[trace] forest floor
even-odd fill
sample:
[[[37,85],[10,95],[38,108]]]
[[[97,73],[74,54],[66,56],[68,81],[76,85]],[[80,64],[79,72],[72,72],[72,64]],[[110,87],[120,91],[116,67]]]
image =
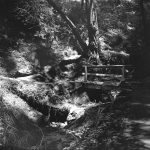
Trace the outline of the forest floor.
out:
[[[139,80],[135,85],[131,83],[132,91],[125,99],[123,99],[117,100],[114,104],[113,109],[105,113],[104,112],[105,117],[100,118],[106,120],[104,121],[106,128],[106,129],[102,127],[103,121],[99,125],[97,128],[92,129],[91,127],[90,131],[94,133],[95,130],[101,136],[102,140],[98,141],[106,144],[97,146],[97,148],[93,148],[93,150],[124,150],[149,150],[150,148],[150,79],[146,79],[139,82]],[[105,130],[108,130],[103,134],[99,133],[99,132],[98,128]],[[112,119],[105,119],[110,115]],[[107,122],[108,121],[109,122],[110,120],[112,121],[111,122],[109,126]],[[113,115],[111,116],[114,112],[115,118]],[[98,115],[104,115],[102,114],[104,113],[100,114]],[[115,124],[114,120],[116,120]],[[91,139],[93,138],[91,135]],[[107,135],[107,137],[104,136]]]
[[[67,126],[59,123],[52,123],[48,126],[43,128],[37,128],[37,131],[33,130],[35,127],[35,125],[27,125],[30,126],[31,130],[29,130],[30,134],[37,140],[41,143],[34,148],[38,148],[41,150],[80,150],[91,150],[93,146],[93,150],[150,150],[150,79],[145,80],[135,84],[131,84],[132,92],[124,98],[118,98],[114,104],[110,106],[100,106],[98,103],[94,105],[85,103],[88,109],[83,108],[86,106],[83,105],[82,111],[85,110],[85,114],[75,120],[73,120],[71,124]],[[5,89],[8,89],[7,86],[10,87],[10,84],[2,78],[0,83],[1,85],[1,94],[3,94],[3,99],[10,104],[13,102],[12,106],[21,107],[26,107],[22,110],[27,110],[24,112],[28,112],[30,118],[34,119],[31,114],[33,114],[33,110],[28,109],[25,104],[20,97],[16,97],[16,95],[9,90],[5,93]],[[78,109],[74,107],[80,108],[74,102],[73,106],[75,113]],[[28,90],[34,89],[32,83],[31,85],[27,84]],[[85,95],[83,93],[83,97],[79,97],[75,100],[81,101]],[[25,120],[22,120],[22,126],[24,127],[24,125]],[[24,86],[27,86],[23,83],[22,88],[18,88],[22,90]],[[12,88],[16,84],[11,84]],[[24,134],[24,129],[23,127],[22,133]],[[32,89],[29,89],[30,85]],[[20,85],[22,82],[19,81]],[[4,88],[2,85],[5,85]],[[21,122],[18,123],[21,125]],[[37,144],[37,141],[34,142]],[[17,81],[13,80],[15,82]]]
[[[118,136],[116,142],[112,143],[114,144],[107,145],[105,142],[105,146],[101,145],[100,144],[97,148],[93,148],[93,150],[121,150],[149,150],[150,148],[150,82],[149,80],[145,80],[140,82],[134,86],[134,84],[132,87],[133,91],[132,91],[130,96],[128,97],[126,102],[121,104],[122,106],[118,110],[118,105],[117,107],[118,111],[120,109],[125,109],[120,113],[125,112],[125,113],[117,115],[120,116],[115,120],[119,119],[119,117],[123,119],[121,123],[118,121],[116,121],[116,124],[119,123],[124,125],[118,125],[118,129],[114,130],[113,123],[114,122],[109,123],[112,125],[105,127],[108,128],[105,130],[109,130],[110,134],[111,135],[106,134],[111,137],[112,141],[113,137]],[[94,131],[99,132],[99,130],[95,128],[91,128],[89,132],[93,132],[94,134]],[[77,147],[72,148],[71,150],[77,149],[78,145],[75,146]],[[114,110],[110,113],[113,113],[117,110]],[[120,131],[120,126],[123,126],[121,130]],[[102,128],[100,124],[98,128]],[[74,127],[74,132],[78,130],[79,129],[76,130]],[[109,114],[105,113],[106,117]],[[111,132],[117,132],[112,134],[111,133]],[[114,106],[114,109],[116,109],[116,106]],[[77,143],[82,145],[82,141],[81,143]],[[60,144],[62,142],[59,142],[59,146]],[[103,138],[107,138],[105,137],[100,137]],[[91,135],[91,139],[93,138]],[[86,140],[89,138],[85,138]],[[56,134],[55,131],[54,134]],[[81,124],[80,127],[82,126]]]

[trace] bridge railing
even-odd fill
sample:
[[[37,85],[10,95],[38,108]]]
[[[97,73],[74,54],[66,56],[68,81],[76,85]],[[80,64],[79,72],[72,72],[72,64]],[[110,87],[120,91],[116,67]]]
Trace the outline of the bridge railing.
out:
[[[126,68],[134,68],[134,66],[130,65],[84,65],[84,70],[85,72],[83,73],[84,77],[84,82],[87,82],[88,80],[88,76],[92,76],[103,77],[107,77],[118,78],[122,81],[124,81],[126,78],[125,74],[126,72]],[[88,68],[94,68],[92,69],[96,68],[101,69],[105,68],[104,69],[108,68],[112,69],[113,68],[119,68],[121,70],[121,74],[120,75],[114,74],[107,74],[93,73],[88,73]]]

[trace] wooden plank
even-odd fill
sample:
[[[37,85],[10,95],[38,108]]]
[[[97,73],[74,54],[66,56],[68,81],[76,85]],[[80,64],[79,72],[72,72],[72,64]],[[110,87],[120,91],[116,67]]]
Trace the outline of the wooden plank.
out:
[[[84,81],[87,82],[87,78],[88,74],[87,70],[87,66],[85,66],[85,74],[84,78],[85,76]]]
[[[84,83],[84,81],[80,81],[77,80],[73,81],[68,81],[71,83]]]
[[[87,66],[89,68],[118,68],[116,67],[121,68],[124,66],[125,67],[133,67],[134,69],[134,66],[130,65],[93,65],[85,64],[84,67]]]
[[[107,77],[118,78],[122,78],[122,75],[110,74],[105,74],[91,73],[87,73],[88,76],[92,76],[103,77]],[[82,73],[82,75],[85,75],[85,73]]]
[[[93,81],[88,81],[86,82],[82,81],[77,80],[73,81],[68,81],[71,83],[77,83],[90,84],[96,84],[101,85],[105,82]]]
[[[76,83],[82,83],[82,86],[86,87],[84,88],[95,89],[99,89],[110,90],[114,89],[119,90],[117,89],[122,90],[129,90],[125,88],[121,88],[120,86],[121,82],[108,82],[110,81],[105,82],[93,81],[86,81],[88,82],[80,81],[71,81],[69,82]]]
[[[105,82],[93,81],[86,81],[88,82],[84,82],[84,84],[88,84],[99,85],[103,85],[104,83]]]
[[[83,85],[85,88],[94,89],[102,89],[107,90],[116,89],[120,89],[119,85],[120,85],[121,82],[114,82],[116,83],[109,82],[105,83],[107,82],[99,82],[101,83],[97,82],[91,82],[87,81],[89,82],[83,83]]]
[[[94,85],[88,84],[84,84],[84,87],[87,89],[102,89],[102,86],[100,85]]]
[[[121,71],[122,69],[122,81],[126,80],[125,79],[125,66],[122,66]]]

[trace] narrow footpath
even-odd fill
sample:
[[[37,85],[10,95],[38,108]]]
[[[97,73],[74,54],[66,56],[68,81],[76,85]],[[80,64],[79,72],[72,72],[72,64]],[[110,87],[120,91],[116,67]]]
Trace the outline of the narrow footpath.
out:
[[[149,80],[145,80],[133,88],[131,99],[129,99],[129,106],[128,111],[129,109],[127,120],[127,126],[126,130],[124,134],[124,138],[125,138],[122,142],[122,148],[118,150],[150,150],[150,82]]]

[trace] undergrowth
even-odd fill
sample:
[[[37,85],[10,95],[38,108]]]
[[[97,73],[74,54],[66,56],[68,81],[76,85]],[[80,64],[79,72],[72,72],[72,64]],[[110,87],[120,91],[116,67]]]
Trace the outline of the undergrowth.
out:
[[[126,128],[125,118],[126,108],[126,104],[123,104],[123,106],[119,105],[116,109],[115,107],[110,105],[106,107],[107,106],[103,107],[99,106],[89,109],[86,111],[84,116],[78,120],[76,121],[69,127],[70,133],[74,134],[75,138],[77,139],[71,142],[73,143],[70,143],[70,146],[65,148],[65,150],[112,150],[116,150],[119,145],[121,144],[120,141],[120,137],[123,136],[123,133]]]
[[[61,143],[61,149],[57,148],[57,150],[116,150],[121,144],[121,140],[123,137],[123,133],[126,128],[125,120],[126,120],[125,115],[127,108],[126,103],[122,103],[122,101],[112,104],[110,103],[102,105],[94,105],[87,108],[89,100],[87,96],[84,92],[83,95],[78,97],[72,97],[72,105],[82,107],[86,106],[84,115],[80,116],[79,118],[74,120],[63,129],[65,133],[61,133],[61,129],[60,129],[57,137],[58,139],[57,144]],[[0,105],[1,106],[0,113],[0,136],[2,137],[0,140],[0,144],[9,146],[10,145],[14,145],[18,147],[29,148],[39,148],[43,149],[42,145],[43,143],[43,131],[36,125],[31,123],[26,117],[16,110],[13,110],[3,104],[2,97]],[[13,82],[5,84],[5,89],[10,90],[8,91],[17,95],[22,94],[27,98],[31,98],[37,102],[41,103],[48,105],[48,103],[56,104],[60,103],[61,105],[62,101],[67,103],[66,98],[64,93],[60,94],[59,91],[60,86],[54,87],[49,87],[46,85],[36,85],[38,84],[20,82],[20,83]],[[50,140],[54,140],[56,142],[54,137],[46,140],[47,143],[50,143]],[[43,147],[47,149],[52,145],[48,144],[48,147]],[[84,106],[78,103],[82,101]],[[58,138],[58,136],[62,136],[64,138]],[[71,105],[70,99],[67,100]],[[57,134],[54,132],[53,136]],[[76,109],[73,111],[77,111]]]
[[[1,106],[0,113],[0,146],[2,146],[6,148],[6,150],[9,146],[13,148],[14,146],[20,148],[30,149],[34,146],[38,147],[39,146],[42,139],[43,134],[39,127],[33,123],[25,116],[18,111],[20,110],[14,110],[8,106],[5,106],[1,98],[0,105]]]

